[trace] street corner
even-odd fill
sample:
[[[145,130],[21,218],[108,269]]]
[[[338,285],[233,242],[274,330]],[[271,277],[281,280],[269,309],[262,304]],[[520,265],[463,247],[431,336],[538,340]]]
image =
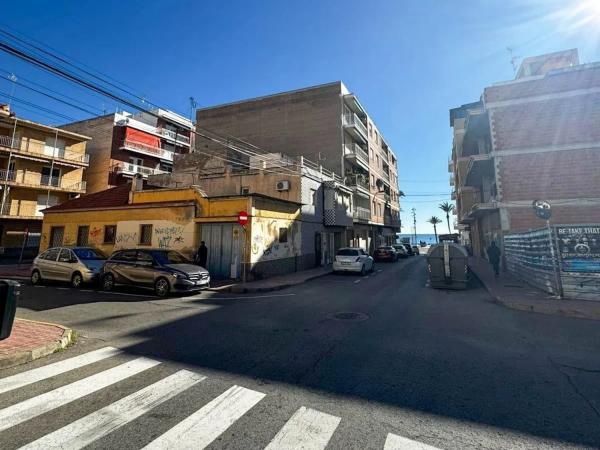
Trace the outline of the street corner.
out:
[[[11,335],[7,339],[0,341],[0,370],[5,369],[32,361],[43,357],[66,348],[74,342],[76,334],[72,329],[55,324],[16,318],[14,322]]]

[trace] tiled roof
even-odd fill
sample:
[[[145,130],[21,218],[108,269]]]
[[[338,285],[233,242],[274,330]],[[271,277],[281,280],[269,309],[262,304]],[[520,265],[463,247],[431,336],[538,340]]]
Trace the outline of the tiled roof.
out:
[[[44,212],[55,212],[80,209],[105,208],[124,206],[128,205],[129,197],[129,193],[131,189],[131,183],[126,183],[126,184],[95,193],[82,196],[52,207],[45,209]]]

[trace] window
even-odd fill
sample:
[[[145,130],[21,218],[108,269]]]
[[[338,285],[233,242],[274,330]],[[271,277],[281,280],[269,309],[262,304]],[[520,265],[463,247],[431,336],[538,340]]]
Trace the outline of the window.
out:
[[[373,127],[372,129],[372,125],[373,124],[369,123],[369,136],[372,137]]]
[[[288,229],[286,228],[279,228],[279,242],[282,243],[287,243],[288,239]]]
[[[124,251],[120,251],[113,255],[110,259],[112,260],[124,262],[134,262],[136,259],[136,250],[126,250]]]
[[[137,251],[136,261],[141,262],[148,264],[153,264],[154,262],[153,258],[152,257],[149,253],[142,251]]]
[[[376,155],[376,162],[377,168],[380,168],[380,162],[379,155]]]
[[[72,250],[79,259],[84,261],[91,260],[103,260],[107,257],[101,252],[95,249],[89,248],[77,248]]]
[[[57,258],[60,251],[60,249],[58,248],[54,248],[45,252],[43,256],[43,259],[52,261],[56,261]]]
[[[189,259],[177,252],[173,251],[162,250],[160,251],[155,251],[151,252],[155,260],[159,263],[164,265],[169,264],[183,264],[190,263]]]
[[[373,159],[373,155],[374,153],[372,148],[369,148],[370,159],[372,160]]]
[[[106,225],[104,228],[104,236],[103,243],[108,244],[115,243],[116,231],[116,225]]]
[[[51,186],[58,187],[60,179],[60,169],[47,166],[42,167],[41,178],[41,184]]]
[[[379,135],[377,131],[375,129],[374,133],[375,137],[375,142],[377,142],[378,144],[379,140]]]
[[[49,245],[52,247],[57,247],[62,245],[63,243],[64,233],[64,229],[63,225],[58,227],[51,227],[50,236],[50,240]]]
[[[139,166],[143,166],[143,160],[142,158],[134,157],[129,157],[129,160],[130,164],[136,165]]]
[[[58,261],[58,262],[62,262],[69,263],[74,257],[69,249],[62,249],[59,256]]]
[[[241,195],[248,195],[250,192],[250,188],[247,186],[242,186],[240,190]]]
[[[373,174],[371,174],[371,184],[374,188],[375,186],[375,178]]]
[[[142,224],[140,227],[140,234],[139,245],[151,245],[152,239],[152,225],[150,224]]]
[[[62,158],[64,158],[65,152],[65,141],[61,139],[56,139],[53,135],[46,138],[44,150],[44,154],[48,156],[52,156]]]
[[[310,189],[310,204],[311,206],[315,206],[317,203],[317,190],[315,189]]]
[[[88,246],[89,226],[80,226],[78,227],[77,238],[77,246]]]

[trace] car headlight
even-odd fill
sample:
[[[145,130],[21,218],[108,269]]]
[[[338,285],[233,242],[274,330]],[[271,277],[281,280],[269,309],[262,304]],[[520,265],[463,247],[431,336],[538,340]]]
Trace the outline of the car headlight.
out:
[[[186,274],[177,272],[173,274],[176,277],[174,278],[182,279],[186,279],[189,277]]]

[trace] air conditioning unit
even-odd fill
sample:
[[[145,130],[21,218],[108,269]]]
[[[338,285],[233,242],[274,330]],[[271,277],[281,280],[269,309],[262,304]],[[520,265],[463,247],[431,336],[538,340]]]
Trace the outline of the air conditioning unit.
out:
[[[279,191],[288,191],[290,188],[290,182],[287,180],[281,180],[283,181],[278,181],[276,185],[276,190]]]

